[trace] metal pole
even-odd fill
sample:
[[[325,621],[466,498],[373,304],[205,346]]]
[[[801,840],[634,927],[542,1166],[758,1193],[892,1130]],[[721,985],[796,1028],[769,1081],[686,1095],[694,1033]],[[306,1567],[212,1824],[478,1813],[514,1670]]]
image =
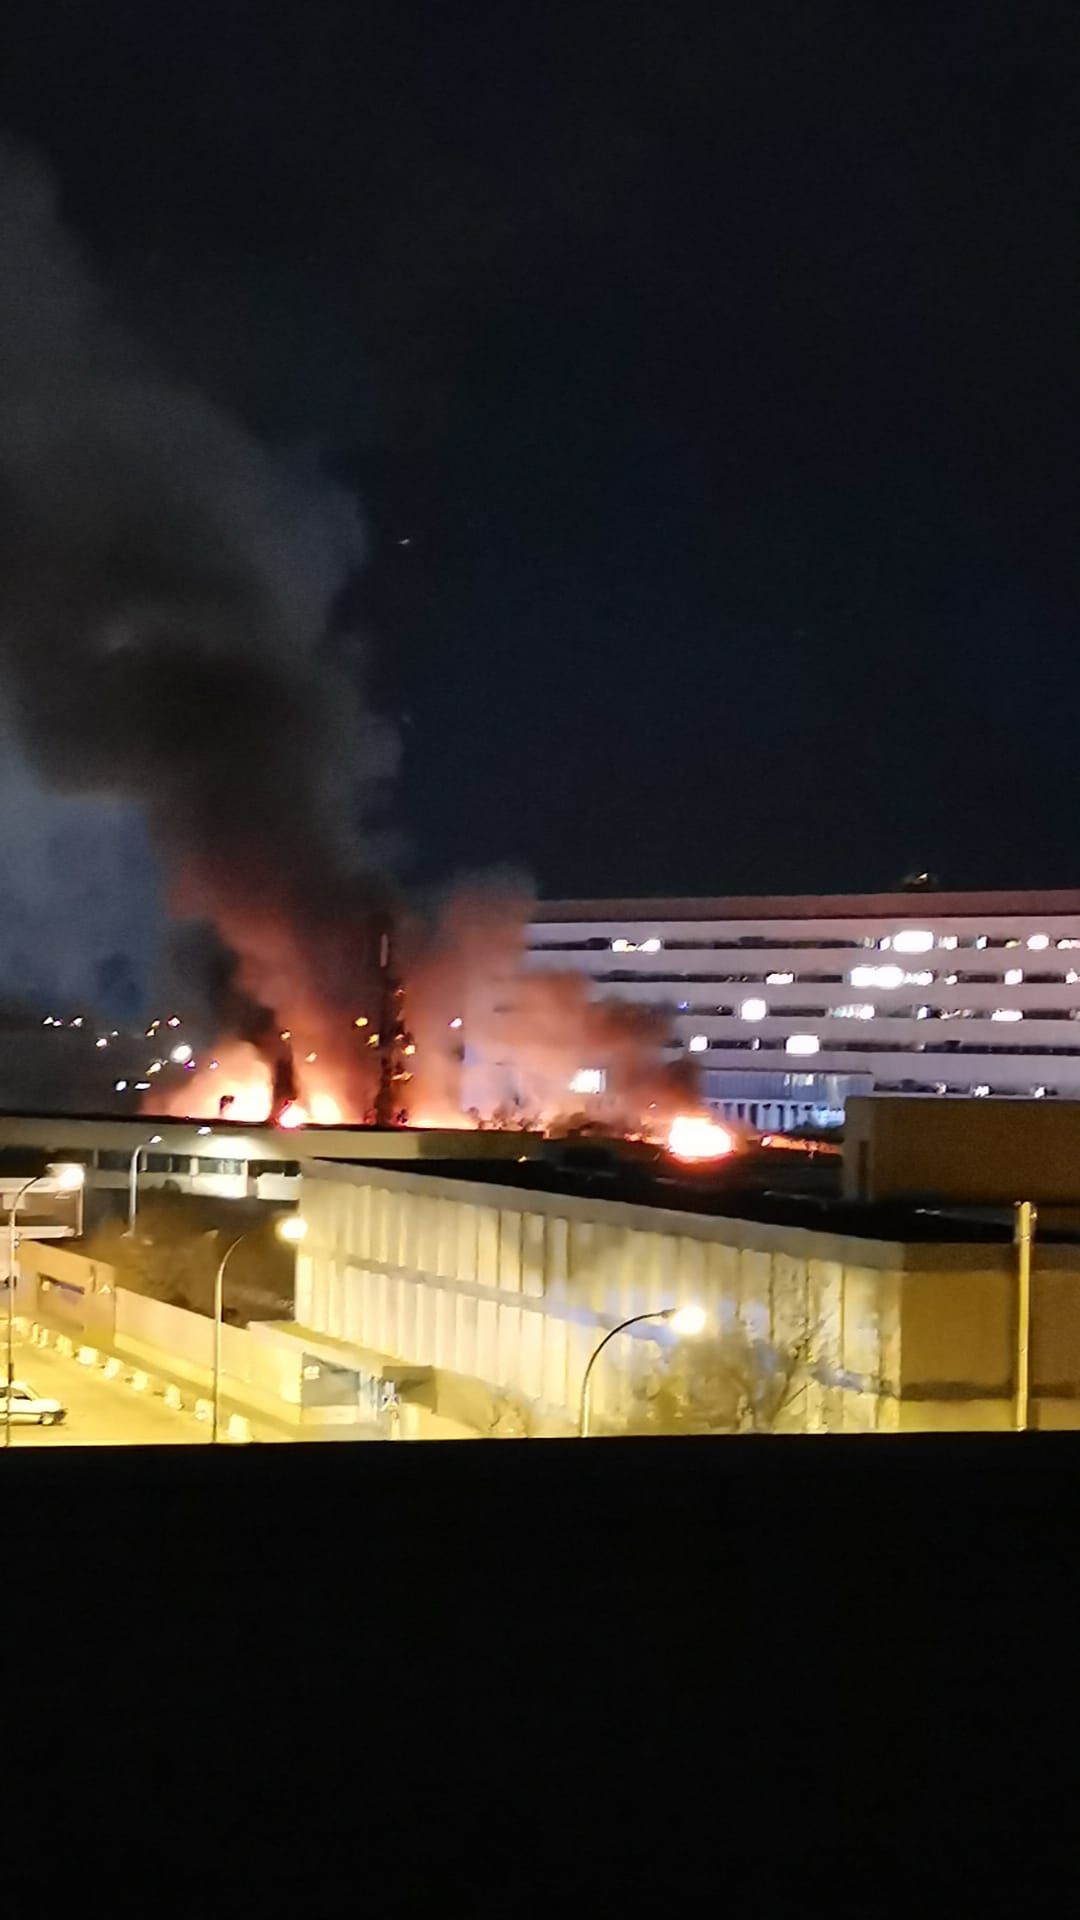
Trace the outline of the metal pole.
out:
[[[212,1443],[218,1443],[219,1431],[221,1353],[225,1267],[230,1257],[238,1245],[252,1234],[259,1231],[257,1227],[248,1230],[234,1239],[226,1249],[219,1263],[215,1278],[213,1336],[213,1375],[212,1428],[211,1437]]]
[[[18,1205],[24,1196],[43,1176],[34,1176],[21,1187],[13,1198],[9,1212],[9,1262],[6,1343],[7,1352],[4,1437],[4,1449],[10,1447],[11,1440],[13,1362],[14,1299],[16,1278],[16,1216]]]
[[[139,1143],[134,1150],[131,1157],[129,1175],[128,1233],[133,1235],[136,1221],[138,1169],[139,1157],[143,1150],[143,1143]]]
[[[594,1367],[606,1345],[618,1334],[632,1326],[646,1321],[670,1319],[675,1309],[667,1308],[633,1315],[619,1323],[605,1334],[594,1349],[586,1366],[582,1382],[579,1416],[579,1437],[589,1437],[589,1423],[591,1403],[591,1380]]]
[[[1015,1203],[1014,1241],[1017,1247],[1017,1319],[1015,1425],[1016,1431],[1026,1431],[1029,1425],[1030,1375],[1029,1349],[1031,1321],[1031,1250],[1037,1216],[1036,1210],[1030,1201]]]

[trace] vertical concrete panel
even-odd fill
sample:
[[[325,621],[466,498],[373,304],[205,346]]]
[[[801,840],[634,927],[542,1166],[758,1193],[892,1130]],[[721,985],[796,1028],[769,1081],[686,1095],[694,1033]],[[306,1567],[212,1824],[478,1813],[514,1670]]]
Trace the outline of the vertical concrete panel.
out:
[[[548,1215],[546,1221],[545,1248],[546,1273],[544,1291],[566,1292],[569,1276],[569,1231],[567,1219],[560,1215]]]
[[[569,1221],[568,1252],[568,1281],[570,1294],[575,1304],[599,1307],[603,1304],[602,1282],[597,1290],[597,1297],[592,1296],[596,1277],[595,1259],[597,1230],[594,1221],[575,1219]]]
[[[313,1264],[311,1256],[301,1252],[296,1259],[294,1288],[295,1308],[295,1317],[301,1325],[312,1325],[313,1299]]]
[[[500,1216],[498,1266],[500,1289],[518,1292],[521,1288],[522,1242],[522,1215],[517,1209],[503,1209]]]
[[[454,1369],[468,1375],[475,1375],[480,1371],[478,1359],[478,1331],[479,1301],[473,1296],[456,1296],[456,1318],[455,1351],[451,1364]]]
[[[419,1225],[417,1266],[423,1273],[433,1275],[438,1272],[439,1201],[435,1195],[419,1196]]]
[[[397,1352],[405,1358],[416,1359],[418,1307],[418,1284],[400,1277],[396,1283],[398,1305]]]
[[[497,1209],[489,1206],[483,1206],[478,1209],[477,1281],[482,1285],[493,1288],[498,1286],[498,1236],[499,1218]]]
[[[844,1287],[843,1268],[839,1262],[811,1258],[808,1264],[808,1299],[820,1364],[829,1372],[839,1372],[842,1366]],[[844,1416],[844,1395],[838,1386],[822,1384],[810,1389],[808,1394],[807,1423],[810,1431],[837,1432],[842,1431]]]
[[[369,1186],[363,1185],[356,1189],[354,1203],[353,1230],[354,1236],[353,1251],[359,1258],[370,1259],[372,1250],[371,1231],[371,1190]]]
[[[706,1247],[704,1242],[680,1236],[677,1245],[677,1268],[675,1304],[706,1306]]]
[[[523,1216],[522,1245],[522,1287],[525,1294],[531,1297],[541,1297],[544,1289],[544,1262],[545,1258],[544,1237],[545,1221],[542,1215],[527,1213]]]
[[[475,1205],[463,1204],[458,1209],[458,1236],[456,1278],[469,1283],[475,1283],[478,1270],[478,1211]]]
[[[441,1277],[452,1278],[456,1276],[458,1245],[457,1207],[455,1201],[443,1197],[438,1202],[438,1229],[437,1270]]]
[[[498,1376],[498,1307],[496,1301],[481,1299],[478,1301],[476,1371],[483,1380],[494,1382]]]
[[[438,1366],[452,1370],[457,1367],[456,1346],[456,1328],[457,1306],[456,1296],[448,1289],[439,1289],[436,1303],[435,1362]]]
[[[500,1303],[498,1307],[497,1338],[497,1366],[496,1377],[500,1386],[509,1390],[520,1390],[519,1370],[521,1310],[519,1306]]]
[[[843,1363],[846,1372],[869,1383],[867,1390],[845,1389],[843,1413],[844,1429],[848,1431],[871,1431],[877,1425],[877,1385],[881,1361],[877,1277],[873,1270],[847,1265],[844,1272]]]
[[[567,1371],[568,1361],[567,1323],[553,1314],[546,1313],[541,1316],[542,1363],[543,1373],[543,1397],[546,1403],[555,1408],[568,1409]]]
[[[543,1354],[543,1316],[538,1312],[525,1309],[520,1314],[519,1359],[519,1383],[522,1393],[531,1400],[540,1400],[545,1397]]]
[[[410,1270],[416,1269],[420,1264],[420,1229],[421,1209],[424,1203],[422,1198],[411,1194],[399,1195],[398,1225],[396,1239],[396,1250],[397,1258],[395,1262]]]
[[[442,1297],[442,1289],[431,1285],[420,1285],[416,1288],[415,1323],[413,1352],[417,1361],[426,1365],[433,1365],[436,1361],[438,1303]]]
[[[808,1279],[805,1260],[779,1252],[772,1257],[772,1340],[781,1350],[789,1350],[804,1343],[810,1330]]]
[[[707,1290],[707,1303],[711,1318],[720,1332],[728,1330],[737,1324],[739,1297],[739,1273],[738,1252],[734,1246],[709,1241],[706,1252],[705,1282]]]
[[[739,1248],[737,1315],[742,1326],[751,1339],[768,1339],[772,1321],[772,1259],[768,1252],[747,1248]]]

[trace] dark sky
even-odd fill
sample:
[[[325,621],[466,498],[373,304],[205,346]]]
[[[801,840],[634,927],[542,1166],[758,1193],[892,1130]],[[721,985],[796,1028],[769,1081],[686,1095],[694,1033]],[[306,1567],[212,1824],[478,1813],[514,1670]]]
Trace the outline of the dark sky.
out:
[[[1080,15],[1074,5],[769,3],[366,5],[359,0],[272,6],[189,0],[173,8],[12,0],[0,29],[0,126],[43,151],[57,172],[64,214],[159,350],[271,435],[324,448],[365,501],[373,555],[358,596],[373,637],[377,701],[401,720],[404,754],[398,806],[421,876],[505,861],[526,865],[549,895],[886,885],[917,864],[955,885],[1078,882],[1077,754],[1080,485]]]

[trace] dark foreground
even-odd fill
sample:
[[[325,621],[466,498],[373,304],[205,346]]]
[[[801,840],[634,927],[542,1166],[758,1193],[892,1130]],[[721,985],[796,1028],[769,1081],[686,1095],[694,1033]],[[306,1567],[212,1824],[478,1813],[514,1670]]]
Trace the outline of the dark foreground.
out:
[[[546,1866],[562,1848],[680,1850],[686,1832],[715,1850],[717,1874],[803,1861],[820,1893],[837,1872],[892,1873],[901,1858],[935,1876],[943,1847],[992,1835],[1007,1805],[1009,1843],[1063,1806],[1076,1746],[1080,1444],[1069,1437],[965,1439],[559,1443],[24,1453],[0,1464],[6,1540],[17,1575],[7,1713],[19,1728],[17,1776],[67,1818],[101,1801],[141,1845],[179,1823],[192,1847],[243,1847],[248,1868],[359,1856],[391,1843],[409,1875],[446,1826],[494,1873],[497,1858]]]

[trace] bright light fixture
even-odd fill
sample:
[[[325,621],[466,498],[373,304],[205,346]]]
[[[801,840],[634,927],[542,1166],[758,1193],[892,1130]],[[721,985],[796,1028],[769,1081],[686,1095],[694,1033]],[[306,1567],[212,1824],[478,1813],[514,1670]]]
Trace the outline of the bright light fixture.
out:
[[[171,1049],[169,1057],[174,1063],[184,1064],[191,1059],[193,1050],[189,1044],[182,1043]]]
[[[128,1083],[126,1079],[121,1078],[114,1082],[114,1091],[120,1093],[127,1091]]]
[[[695,1053],[704,1052],[708,1047],[708,1037],[703,1034],[695,1034],[690,1037],[687,1043],[688,1051]]]
[[[996,1021],[1013,1022],[1021,1020],[1023,1016],[1021,1010],[1006,1008],[994,1009],[991,1015],[992,1020]]]
[[[308,1230],[308,1224],[303,1218],[295,1214],[280,1217],[275,1226],[275,1233],[279,1240],[291,1244],[297,1244],[305,1238]]]
[[[662,943],[660,939],[656,937],[651,937],[640,943],[639,951],[643,952],[652,953],[660,951],[662,947]]]
[[[897,933],[893,939],[893,950],[902,953],[921,953],[931,950],[934,944],[934,936],[932,931],[924,929],[908,929]]]
[[[47,1171],[60,1191],[74,1191],[83,1186],[85,1179],[85,1169],[82,1164],[70,1162],[48,1163]]]
[[[1031,950],[1045,950],[1049,945],[1049,936],[1044,933],[1036,933],[1027,938],[1027,947]]]
[[[688,1304],[669,1311],[667,1318],[673,1330],[682,1337],[694,1337],[702,1332],[706,1324],[706,1313],[700,1305]]]
[[[740,1014],[744,1020],[754,1022],[764,1019],[768,1012],[767,1004],[764,999],[756,997],[749,997],[741,1003]]]
[[[1004,976],[1004,983],[1008,985],[1017,985],[1022,983],[1023,979],[1023,971],[1019,968],[1013,968],[1005,971]]]
[[[865,965],[852,968],[849,975],[850,984],[855,987],[864,988],[876,987],[888,990],[899,988],[904,980],[904,972],[900,967],[892,964],[885,965]]]
[[[794,973],[786,971],[768,972],[765,977],[765,985],[791,985],[794,980]]]

